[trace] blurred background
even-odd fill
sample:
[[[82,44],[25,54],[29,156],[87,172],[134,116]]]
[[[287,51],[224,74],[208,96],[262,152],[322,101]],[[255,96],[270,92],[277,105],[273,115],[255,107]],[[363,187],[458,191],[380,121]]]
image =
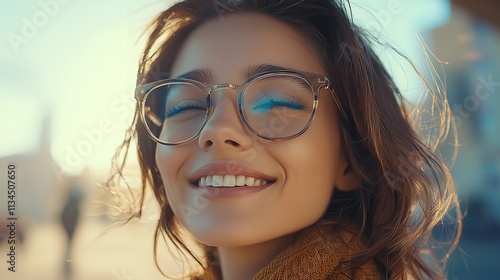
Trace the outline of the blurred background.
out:
[[[110,230],[113,221],[107,214],[126,214],[127,209],[110,209],[106,206],[113,203],[113,197],[101,187],[110,175],[111,158],[124,137],[126,127],[131,123],[135,104],[133,94],[137,64],[144,42],[141,35],[147,23],[173,1],[144,0],[138,1],[29,0],[0,2],[0,223],[0,279],[101,280],[164,279],[155,267],[153,257],[153,237],[158,215],[157,204],[148,196],[144,216],[140,221]],[[352,1],[355,20],[406,54],[429,77],[422,41],[442,63],[450,106],[457,123],[460,147],[458,156],[452,170],[462,205],[466,212],[462,239],[449,264],[449,279],[500,279],[500,23],[498,19],[499,2],[491,0],[472,1],[458,0],[365,0]],[[378,51],[409,101],[416,102],[423,89],[410,67],[399,60],[386,48],[380,47]],[[7,196],[7,170],[15,164],[16,173],[16,273],[8,271],[9,238]],[[168,255],[167,248],[160,247],[159,256],[161,266],[174,273],[179,269]],[[117,188],[119,202],[133,210],[136,204],[126,188]],[[138,191],[133,183],[140,176],[132,164],[129,178],[133,192]]]

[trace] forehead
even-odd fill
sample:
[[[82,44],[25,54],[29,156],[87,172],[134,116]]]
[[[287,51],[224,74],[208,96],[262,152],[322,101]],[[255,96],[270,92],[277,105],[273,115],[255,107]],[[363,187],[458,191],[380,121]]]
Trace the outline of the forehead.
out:
[[[248,66],[260,64],[269,64],[297,70],[326,74],[314,49],[313,44],[295,29],[280,21],[271,17],[256,13],[235,13],[219,18],[215,18],[203,24],[192,32],[184,43],[173,65],[171,77],[175,77],[194,69],[207,69],[211,70],[214,82],[230,82],[235,83],[245,81],[244,73]]]

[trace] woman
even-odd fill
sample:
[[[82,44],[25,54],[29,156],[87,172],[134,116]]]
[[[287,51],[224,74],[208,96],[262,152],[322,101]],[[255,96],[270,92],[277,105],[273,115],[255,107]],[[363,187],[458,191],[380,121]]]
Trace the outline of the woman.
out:
[[[380,61],[369,46],[367,37],[348,17],[349,5],[343,1],[307,0],[300,1],[266,0],[228,0],[224,1],[184,0],[163,11],[151,25],[151,32],[139,67],[136,119],[122,149],[128,151],[130,141],[136,139],[142,174],[143,191],[150,184],[161,207],[155,243],[160,235],[167,236],[178,248],[188,252],[204,268],[199,278],[212,279],[372,279],[445,278],[441,261],[429,262],[427,246],[432,230],[457,200],[449,170],[435,152],[435,143],[424,142],[411,124],[415,118],[406,108],[404,100]],[[436,129],[441,136],[449,123],[449,111],[440,96],[429,92],[437,108],[442,108],[433,116],[442,120]],[[192,238],[201,246],[205,254],[198,254],[187,244]],[[180,234],[186,230],[191,236]]]

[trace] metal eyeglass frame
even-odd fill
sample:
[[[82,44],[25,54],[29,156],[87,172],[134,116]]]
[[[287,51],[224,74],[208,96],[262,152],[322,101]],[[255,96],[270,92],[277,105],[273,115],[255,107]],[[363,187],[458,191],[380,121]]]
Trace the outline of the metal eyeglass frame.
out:
[[[151,139],[158,143],[166,145],[177,145],[186,143],[198,137],[213,113],[212,106],[211,95],[214,91],[226,88],[232,89],[237,92],[237,101],[238,111],[240,118],[248,129],[253,133],[259,137],[267,140],[278,141],[286,140],[300,136],[309,128],[315,116],[318,104],[319,95],[322,88],[326,89],[329,91],[337,106],[340,109],[339,103],[333,91],[330,87],[330,82],[328,78],[323,75],[315,73],[301,71],[279,70],[268,71],[257,74],[249,78],[242,85],[237,85],[230,83],[217,84],[209,87],[198,81],[190,79],[177,78],[161,80],[141,85],[136,88],[135,97],[139,105],[139,109],[141,121]],[[242,97],[248,86],[255,82],[267,78],[280,76],[289,76],[299,78],[307,83],[314,94],[313,107],[310,118],[304,128],[298,132],[292,135],[284,137],[268,137],[259,133],[251,127],[245,117],[243,110]],[[147,124],[146,117],[147,110],[145,104],[148,96],[153,90],[170,83],[187,84],[198,88],[205,94],[207,106],[205,120],[199,131],[191,137],[182,141],[173,143],[165,142],[154,135]]]

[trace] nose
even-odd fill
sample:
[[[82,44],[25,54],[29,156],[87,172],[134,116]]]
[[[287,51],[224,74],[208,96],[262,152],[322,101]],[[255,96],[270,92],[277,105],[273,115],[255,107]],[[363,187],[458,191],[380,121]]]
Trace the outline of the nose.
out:
[[[213,106],[213,111],[209,119],[200,133],[198,140],[198,144],[203,150],[207,151],[210,149],[230,149],[238,151],[243,151],[249,149],[251,146],[251,140],[240,118],[236,104],[236,94],[230,90],[216,90],[212,95]]]

